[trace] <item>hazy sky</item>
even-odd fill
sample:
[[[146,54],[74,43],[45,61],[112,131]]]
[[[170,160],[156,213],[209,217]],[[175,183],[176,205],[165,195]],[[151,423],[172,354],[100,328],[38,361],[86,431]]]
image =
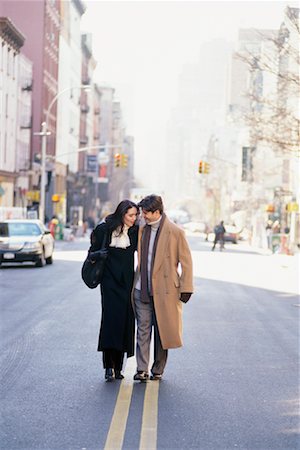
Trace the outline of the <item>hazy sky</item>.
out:
[[[127,133],[135,137],[135,167],[136,177],[143,180],[151,187],[158,187],[155,173],[149,170],[152,158],[162,153],[165,145],[165,130],[172,106],[176,106],[178,78],[184,64],[188,62],[197,62],[201,44],[216,38],[221,38],[235,43],[239,28],[273,28],[278,29],[283,18],[283,12],[286,5],[297,6],[296,2],[266,1],[262,2],[226,1],[109,1],[94,0],[86,2],[87,10],[82,19],[82,31],[92,33],[94,57],[97,61],[96,80],[99,84],[106,83],[116,88],[116,95],[121,101]]]

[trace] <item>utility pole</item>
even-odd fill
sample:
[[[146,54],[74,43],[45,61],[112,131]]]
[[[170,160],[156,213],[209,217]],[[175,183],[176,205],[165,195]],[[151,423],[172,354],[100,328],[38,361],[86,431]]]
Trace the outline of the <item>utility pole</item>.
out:
[[[45,173],[46,165],[46,142],[47,136],[48,136],[52,133],[49,131],[47,131],[47,123],[43,121],[41,128],[41,132],[37,132],[33,135],[38,135],[42,137],[41,161],[41,172],[40,187],[39,210],[39,217],[42,222],[44,222],[45,218],[45,195],[46,175],[46,171]]]

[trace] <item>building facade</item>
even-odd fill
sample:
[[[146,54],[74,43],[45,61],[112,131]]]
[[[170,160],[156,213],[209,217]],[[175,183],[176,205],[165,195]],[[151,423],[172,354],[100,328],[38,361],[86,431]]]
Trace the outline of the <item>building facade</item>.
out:
[[[60,17],[61,23],[59,41],[59,57],[58,86],[57,111],[56,148],[55,171],[55,196],[54,213],[65,223],[67,220],[68,211],[67,198],[67,177],[69,172],[74,173],[78,172],[78,161],[79,139],[81,83],[82,56],[81,47],[81,35],[80,22],[86,8],[84,4],[81,0],[72,0],[71,2],[60,2]]]
[[[32,0],[24,1],[17,0],[12,2],[5,0],[1,2],[2,14],[11,19],[26,37],[22,51],[27,58],[33,62],[33,87],[32,94],[33,98],[32,133],[31,158],[33,175],[31,181],[31,190],[35,192],[36,201],[32,204],[38,203],[40,186],[41,136],[34,134],[41,131],[41,124],[48,116],[47,127],[51,134],[47,139],[47,155],[54,158],[47,158],[46,217],[52,216],[53,210],[52,197],[54,190],[53,174],[56,143],[56,103],[48,110],[50,104],[57,94],[58,84],[58,70],[60,15],[60,0],[45,0],[36,2]]]
[[[1,26],[0,31],[1,44],[0,52],[0,205],[10,207],[19,206],[34,210],[36,214],[43,209],[40,204],[41,189],[45,190],[45,220],[50,219],[55,214],[63,221],[79,225],[89,217],[96,221],[129,191],[133,174],[133,138],[126,135],[122,117],[121,104],[114,99],[114,88],[98,86],[93,79],[96,63],[92,53],[92,39],[90,34],[81,34],[80,22],[86,7],[82,0],[63,1],[59,0],[1,0],[0,7]],[[42,162],[46,167],[46,185],[41,187],[41,174]],[[42,143],[46,143],[46,157],[42,160]],[[118,152],[123,162],[117,166],[115,156]],[[47,133],[40,133],[46,127]]]
[[[31,193],[30,189],[31,179],[30,173],[31,163],[31,155],[30,155],[32,136],[32,111],[33,101],[32,97],[33,79],[33,65],[31,61],[20,52],[19,59],[18,94],[17,133],[16,164],[17,176],[15,188],[15,206],[26,207],[31,201]]]
[[[20,80],[19,76],[20,62],[20,49],[24,45],[25,37],[21,32],[8,17],[0,17],[0,206],[12,206],[15,201],[19,163],[17,152],[18,148],[23,142],[21,138],[22,133],[19,129],[18,116],[21,120],[19,113],[20,101]],[[16,131],[19,139],[16,139]],[[27,146],[26,151],[29,151]]]

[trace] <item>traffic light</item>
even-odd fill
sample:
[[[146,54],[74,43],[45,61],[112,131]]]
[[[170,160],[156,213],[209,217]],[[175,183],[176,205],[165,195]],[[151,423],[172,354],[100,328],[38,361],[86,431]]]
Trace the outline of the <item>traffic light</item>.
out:
[[[210,164],[206,162],[204,164],[204,173],[207,174],[210,172]]]
[[[121,165],[124,169],[125,168],[128,166],[128,155],[126,154],[122,154],[121,157]]]
[[[116,168],[120,167],[121,163],[121,155],[120,153],[116,153],[114,156],[114,164]]]
[[[206,162],[201,160],[199,163],[198,172],[201,173],[208,174],[210,171],[210,164]]]

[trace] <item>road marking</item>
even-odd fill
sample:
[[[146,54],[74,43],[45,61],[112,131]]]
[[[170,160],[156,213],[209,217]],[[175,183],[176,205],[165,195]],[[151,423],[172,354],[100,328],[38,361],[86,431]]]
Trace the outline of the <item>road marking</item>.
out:
[[[126,365],[124,373],[125,378],[121,381],[120,388],[111,422],[105,445],[104,450],[121,450],[123,443],[131,400],[133,387],[133,376],[135,372],[136,363],[135,358],[131,358],[126,361]]]
[[[135,358],[131,358],[126,361],[124,373],[125,378],[121,382],[119,391],[105,445],[103,450],[122,450],[123,443],[126,430],[127,421],[130,407],[134,383],[133,378],[136,368],[136,362]],[[148,381],[145,389],[143,411],[139,450],[156,450],[157,442],[157,429],[158,407],[158,401],[160,381]],[[153,342],[151,342],[151,350],[153,350]]]
[[[158,398],[160,381],[148,381],[145,392],[144,402],[142,423],[140,439],[140,443],[139,450],[156,450],[157,440],[157,429],[158,407]]]

